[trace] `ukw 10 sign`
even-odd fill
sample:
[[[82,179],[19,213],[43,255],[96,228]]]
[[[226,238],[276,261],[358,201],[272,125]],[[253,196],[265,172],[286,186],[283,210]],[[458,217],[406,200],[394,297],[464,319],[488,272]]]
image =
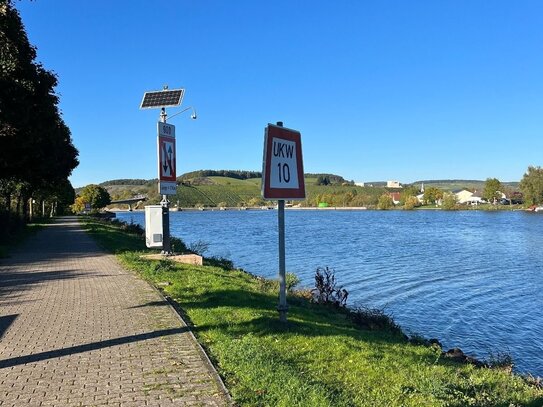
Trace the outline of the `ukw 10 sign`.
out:
[[[300,132],[279,126],[268,124],[265,133],[264,147],[263,166],[262,196],[266,199],[289,200],[301,200],[305,199],[305,187],[302,156],[301,136]]]

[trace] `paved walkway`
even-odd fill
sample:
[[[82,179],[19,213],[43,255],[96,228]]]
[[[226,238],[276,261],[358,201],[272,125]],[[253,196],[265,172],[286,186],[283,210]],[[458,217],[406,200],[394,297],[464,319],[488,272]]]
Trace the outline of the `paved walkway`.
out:
[[[122,269],[113,256],[103,253],[79,226],[75,218],[62,218],[31,238],[9,259],[0,259],[0,406],[98,406],[105,405],[128,406],[181,406],[190,405],[221,406],[229,404],[217,376],[184,324],[158,293],[145,282]]]

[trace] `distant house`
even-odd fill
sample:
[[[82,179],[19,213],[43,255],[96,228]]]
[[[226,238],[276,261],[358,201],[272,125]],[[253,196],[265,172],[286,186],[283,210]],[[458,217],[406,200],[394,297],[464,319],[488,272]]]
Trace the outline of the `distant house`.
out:
[[[400,203],[400,192],[390,192],[389,195],[392,199],[394,204],[397,205]]]
[[[463,190],[457,191],[453,191],[459,204],[466,204],[477,205],[484,202],[484,200],[478,191],[472,192],[468,190],[464,189]]]
[[[399,181],[387,181],[387,188],[402,188],[402,187]]]
[[[364,182],[355,182],[355,185],[360,187],[364,187],[365,186]]]

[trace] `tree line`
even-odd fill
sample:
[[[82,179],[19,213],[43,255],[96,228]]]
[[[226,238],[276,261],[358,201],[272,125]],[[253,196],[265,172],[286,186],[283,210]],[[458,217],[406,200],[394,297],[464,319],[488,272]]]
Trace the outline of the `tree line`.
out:
[[[199,170],[197,171],[189,172],[184,174],[177,178],[178,181],[183,181],[188,179],[199,178],[214,176],[227,177],[242,180],[262,177],[262,173],[255,171],[231,170]]]
[[[5,0],[0,3],[0,230],[13,231],[36,213],[43,215],[54,214],[74,201],[74,191],[68,179],[72,171],[78,164],[78,151],[73,145],[70,130],[63,120],[59,108],[59,97],[55,90],[58,80],[56,74],[48,70],[40,63],[36,61],[36,49],[29,41],[19,13],[15,8],[12,0]]]

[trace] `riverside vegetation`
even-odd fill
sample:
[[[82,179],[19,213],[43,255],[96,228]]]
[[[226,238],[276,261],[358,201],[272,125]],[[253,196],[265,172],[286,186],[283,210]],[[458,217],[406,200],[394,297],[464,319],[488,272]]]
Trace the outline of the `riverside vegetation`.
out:
[[[280,324],[277,313],[277,283],[226,266],[216,267],[217,259],[206,260],[203,266],[177,264],[167,260],[154,261],[141,259],[141,254],[147,252],[140,231],[131,226],[88,220],[87,231],[106,249],[117,254],[123,264],[163,290],[164,294],[176,302],[192,330],[214,363],[237,404],[262,406],[543,406],[543,390],[537,380],[511,374],[509,369],[479,367],[472,363],[462,363],[447,357],[438,344],[419,338],[409,341],[389,317],[375,310],[347,310],[342,306],[346,294],[332,280],[331,270],[320,269],[320,284],[330,292],[319,290],[321,301],[310,300],[318,297],[305,290],[289,292],[289,323]],[[176,247],[183,247],[181,241],[175,241]]]
[[[459,205],[453,191],[465,189],[479,193],[490,204],[478,205],[477,210],[518,209],[522,208],[521,202],[525,202],[526,206],[535,205],[543,202],[543,170],[539,167],[530,167],[521,182],[501,182],[495,178],[489,178],[485,181],[471,180],[427,180],[405,185],[400,188],[387,188],[385,182],[374,182],[361,186],[338,175],[330,174],[305,174],[306,199],[295,203],[303,207],[365,207],[369,209],[400,209],[411,210],[416,208],[431,209],[441,208],[446,210],[463,209],[475,209],[468,205]],[[183,208],[249,207],[272,206],[276,203],[263,200],[260,193],[261,173],[253,171],[201,170],[184,174],[177,178],[178,186],[176,195],[170,198],[173,204]],[[161,200],[156,187],[156,180],[128,179],[105,181],[100,185],[108,190],[113,200],[121,200],[141,194],[148,196],[148,203],[157,203]],[[507,205],[498,205],[502,200],[502,193],[506,196]],[[424,186],[422,205],[417,197]]]

